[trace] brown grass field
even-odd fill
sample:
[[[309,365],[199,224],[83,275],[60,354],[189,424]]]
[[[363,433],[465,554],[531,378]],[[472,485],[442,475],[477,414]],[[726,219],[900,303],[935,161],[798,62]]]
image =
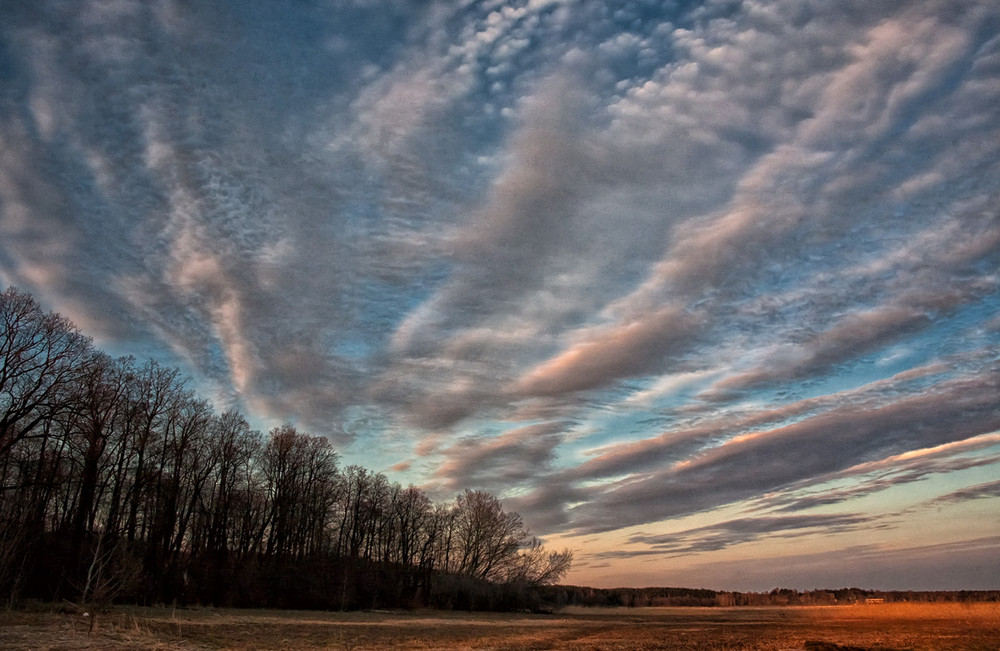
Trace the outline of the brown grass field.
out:
[[[493,649],[497,650],[558,649],[607,650],[646,649],[827,650],[831,649],[1000,650],[1000,603],[905,604],[841,606],[597,609],[572,607],[552,615],[438,612],[434,611],[341,613],[335,612],[146,608],[121,607],[100,616],[89,633],[89,618],[39,609],[28,611],[0,611],[0,649],[64,650],[187,649],[263,650],[268,649]]]

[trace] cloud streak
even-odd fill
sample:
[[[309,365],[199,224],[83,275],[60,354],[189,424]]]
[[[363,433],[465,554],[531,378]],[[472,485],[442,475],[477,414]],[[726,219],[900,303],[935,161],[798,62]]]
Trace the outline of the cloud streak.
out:
[[[600,532],[689,514],[775,491],[812,478],[819,478],[864,462],[911,450],[962,440],[1000,429],[1000,410],[995,403],[996,382],[958,381],[937,388],[933,395],[910,397],[882,405],[869,403],[837,407],[790,424],[733,435],[665,467],[635,471],[629,465],[617,469],[629,473],[629,479],[592,492],[587,502],[571,509],[570,521],[584,533]],[[640,456],[636,470],[646,465]]]
[[[723,550],[732,546],[769,538],[796,538],[812,535],[819,531],[826,535],[862,530],[870,531],[882,527],[870,517],[853,514],[776,516],[737,519],[666,535],[633,535],[626,540],[629,544],[645,546],[641,550],[627,549],[596,553],[591,557],[598,560],[653,556],[671,557]]]

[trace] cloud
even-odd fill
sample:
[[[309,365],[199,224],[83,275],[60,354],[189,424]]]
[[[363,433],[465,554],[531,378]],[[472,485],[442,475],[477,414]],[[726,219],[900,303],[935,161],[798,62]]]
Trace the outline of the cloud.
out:
[[[871,383],[855,389],[787,403],[771,409],[748,408],[726,412],[712,411],[708,417],[697,418],[689,424],[668,428],[658,436],[615,443],[593,450],[587,460],[564,473],[564,478],[580,481],[593,481],[598,479],[645,472],[670,466],[689,459],[702,450],[750,432],[765,432],[775,428],[825,414],[842,406],[862,404],[874,405],[917,390],[952,367],[944,364],[936,364],[921,368],[909,370],[887,379]],[[898,460],[894,457],[884,461],[891,468]],[[857,467],[873,471],[872,463]],[[982,442],[981,437],[975,440],[980,445],[990,445]],[[914,451],[903,456],[913,456]]]
[[[794,489],[767,496],[760,500],[760,508],[795,512],[818,506],[832,505],[873,494],[893,487],[923,480],[935,474],[945,474],[1000,463],[1000,456],[980,452],[1000,443],[1000,434],[992,433],[973,437],[959,441],[907,452],[873,462],[862,463],[829,476],[812,478],[810,482],[814,484],[827,480],[854,479],[853,486],[836,489],[824,488],[802,494]]]
[[[734,519],[707,526],[661,535],[638,534],[630,536],[626,541],[628,545],[639,545],[638,549],[631,547],[623,549],[590,554],[589,558],[599,559],[625,558],[660,555],[669,557],[687,554],[717,551],[741,544],[774,537],[791,538],[807,536],[819,533],[824,535],[861,530],[869,530],[883,526],[870,516],[855,514],[826,514],[822,515],[768,516]]]
[[[824,481],[829,475],[866,462],[917,449],[956,442],[1000,429],[1000,413],[995,404],[995,382],[977,376],[941,383],[932,392],[881,402],[874,400],[834,406],[792,423],[704,439],[700,451],[687,450],[669,463],[655,440],[631,450],[626,445],[624,456],[616,450],[548,480],[554,482],[582,482],[591,470],[595,478],[623,472],[626,478],[589,490],[587,500],[565,510],[568,527],[580,534],[603,532],[708,510],[792,486]],[[667,443],[672,438],[665,434],[660,441]],[[695,439],[706,431],[701,430],[693,433]],[[554,504],[549,510],[564,508]]]
[[[530,395],[550,395],[600,387],[616,380],[645,372],[654,372],[661,369],[666,362],[689,342],[698,331],[699,318],[683,310],[667,308],[654,315],[648,315],[640,321],[609,328],[607,332],[575,345],[531,371],[518,381],[514,392]]]
[[[927,504],[930,506],[941,506],[973,500],[993,498],[1000,497],[1000,481],[992,481],[971,486],[948,493],[932,500]]]
[[[453,489],[473,488],[490,490],[502,495],[505,489],[525,482],[549,470],[554,457],[554,451],[564,436],[565,424],[557,422],[525,426],[507,431],[497,436],[486,435],[463,438],[442,452],[445,462],[439,466],[435,474]]]
[[[811,376],[835,364],[864,354],[891,341],[910,336],[914,330],[927,327],[933,322],[925,311],[898,306],[882,306],[872,310],[849,314],[827,331],[819,333],[806,343],[798,345],[779,345],[761,366],[750,372],[728,377],[717,383],[713,389],[724,393],[728,390],[739,389],[766,382],[785,381]]]
[[[852,162],[881,157],[892,139],[915,139],[899,122],[919,116],[918,102],[955,90],[943,84],[974,47],[962,29],[922,16],[918,23],[928,42],[887,62],[880,53],[898,41],[912,17],[904,16],[861,34],[849,60],[827,59],[815,62],[828,84],[788,102],[764,133],[776,143],[772,151],[736,139],[745,155],[728,155],[734,125],[761,108],[764,97],[750,94],[752,79],[788,93],[795,83],[747,70],[740,52],[776,46],[763,26],[741,32],[734,23],[709,35],[679,29],[674,38],[700,64],[713,67],[713,74],[687,78],[680,63],[671,63],[612,106],[614,141],[605,141],[600,157],[580,155],[548,141],[529,126],[522,137],[554,154],[534,159],[528,150],[516,168],[533,181],[522,186],[515,174],[500,179],[494,204],[475,230],[474,266],[482,275],[454,276],[449,291],[426,304],[400,332],[435,340],[440,334],[441,314],[454,314],[453,305],[510,305],[519,294],[523,305],[537,304],[538,294],[523,290],[544,269],[548,278],[566,235],[587,225],[580,219],[596,189],[591,179],[604,178],[612,163],[621,171],[638,168],[614,144],[624,142],[639,149],[631,158],[643,161],[644,149],[659,156],[668,141],[674,159],[656,161],[656,181],[672,178],[665,224],[695,206],[702,211],[713,203],[702,199],[685,204],[684,193],[691,189],[720,190],[732,178],[734,196],[715,213],[675,223],[667,253],[635,291],[605,305],[599,319],[576,327],[564,320],[521,320],[515,329],[527,332],[525,322],[545,333],[561,332],[558,349],[543,362],[524,369],[512,386],[514,396],[550,396],[611,387],[625,379],[664,372],[672,360],[688,359],[731,331],[733,302],[755,288],[748,281],[770,267],[783,273],[803,253],[823,255],[819,268],[840,262],[833,257],[863,234],[872,177],[846,173]],[[829,286],[827,274],[818,273],[787,298],[794,301],[812,290],[808,314],[796,307],[770,339],[804,316],[803,329],[834,320],[835,326],[819,332],[806,342],[751,350],[759,365],[720,380],[716,392],[816,376],[933,326],[937,315],[996,291],[988,281],[956,292],[950,272],[996,250],[987,244],[973,250],[939,233],[991,228],[989,220],[968,213],[943,225],[928,222],[922,234],[924,260],[919,263],[915,247],[897,263],[897,288],[883,283],[888,269],[844,268],[844,286],[872,303],[865,311],[842,314],[849,297]],[[685,162],[684,147],[707,142],[717,154],[699,151],[698,160],[743,162],[707,185],[679,170],[698,168]],[[733,110],[717,123],[695,100],[718,103],[717,82],[730,81]],[[867,139],[885,137],[879,147],[858,151],[837,137],[870,128]],[[873,173],[893,188],[899,169],[875,166]],[[562,216],[555,223],[539,198],[557,197]],[[837,30],[798,33],[796,38],[834,41]],[[881,113],[850,112],[848,96],[861,103]],[[792,80],[806,73],[801,61],[787,60]],[[846,187],[827,184],[826,177],[857,184],[857,198]],[[569,172],[559,186],[547,181],[559,169]],[[653,115],[665,126],[656,132],[646,120]],[[683,118],[690,121],[689,133],[673,127]],[[673,111],[672,119],[660,119],[658,109]],[[914,72],[912,66],[929,58],[931,64]],[[727,43],[709,48],[708,37]],[[579,280],[590,277],[578,262]],[[559,305],[583,310],[580,302]],[[686,300],[700,308],[692,313]]]
[[[388,368],[383,383],[407,382],[403,394],[426,394],[427,377],[410,384],[405,364],[418,363],[425,368],[431,363],[452,373],[464,373],[465,389],[456,395],[465,409],[455,409],[447,399],[439,413],[413,413],[418,423],[434,427],[448,425],[476,410],[523,397],[573,391],[584,387],[561,388],[565,356],[518,379],[522,366],[559,343],[553,336],[573,325],[615,291],[615,283],[602,283],[623,273],[618,264],[622,257],[641,251],[640,261],[655,250],[631,238],[628,232],[609,228],[609,206],[601,195],[608,181],[609,160],[577,123],[577,92],[560,77],[552,77],[525,101],[524,122],[514,134],[509,153],[510,161],[497,178],[484,202],[452,236],[454,266],[438,290],[404,318],[393,335],[392,351],[398,365]],[[631,355],[625,366],[639,365],[641,356],[668,356],[671,342],[690,334],[695,318],[671,309],[652,322],[631,330],[603,353],[591,349],[576,357]],[[635,215],[645,225],[650,216],[647,207]],[[630,374],[625,368],[611,371],[612,378]],[[605,387],[608,378],[583,381]],[[426,411],[428,400],[418,399],[416,409]],[[595,371],[605,362],[594,360]],[[432,403],[443,395],[436,391]],[[479,370],[488,362],[489,372]]]

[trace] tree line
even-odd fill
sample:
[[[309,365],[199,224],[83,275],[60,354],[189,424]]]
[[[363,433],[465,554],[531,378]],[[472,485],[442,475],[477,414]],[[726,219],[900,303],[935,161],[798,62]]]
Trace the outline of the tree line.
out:
[[[345,609],[421,605],[457,608],[525,608],[538,602],[537,587],[556,583],[570,568],[571,551],[548,551],[527,530],[519,514],[505,511],[496,496],[469,489],[449,503],[434,503],[421,489],[392,482],[385,475],[354,465],[343,467],[328,438],[306,434],[287,424],[262,435],[236,410],[216,413],[210,403],[191,390],[179,370],[129,357],[113,358],[101,351],[63,315],[44,312],[32,296],[12,287],[0,294],[0,591],[11,603],[22,597],[81,602],[192,603],[241,606]]]
[[[718,601],[720,605],[810,605],[896,603],[929,602],[993,602],[1000,601],[1000,590],[952,590],[930,591],[898,590],[877,590],[852,587],[851,588],[821,589],[803,591],[787,588],[777,588],[765,593],[718,592]]]
[[[801,591],[789,588],[776,588],[768,592],[722,591],[673,587],[609,588],[598,588],[579,586],[552,585],[539,588],[540,596],[543,602],[553,609],[568,606],[606,607],[663,607],[694,606],[705,607],[813,605],[831,605],[908,602],[1000,602],[1000,590],[920,591],[885,591],[855,588],[821,589]]]

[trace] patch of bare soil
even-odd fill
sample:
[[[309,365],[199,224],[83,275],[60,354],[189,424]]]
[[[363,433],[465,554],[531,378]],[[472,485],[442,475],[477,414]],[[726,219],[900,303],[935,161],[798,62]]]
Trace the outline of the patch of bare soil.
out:
[[[87,617],[50,612],[0,611],[0,649],[36,649],[46,651],[153,649],[269,650],[274,649],[398,649],[515,651],[553,649],[581,649],[594,651],[670,649],[707,651],[736,649],[778,651],[883,651],[907,649],[917,651],[1000,650],[1000,604],[886,604],[873,606],[717,608],[567,609],[555,615],[536,615],[438,612],[434,611],[343,613],[216,609],[120,608],[99,616],[91,632]]]

